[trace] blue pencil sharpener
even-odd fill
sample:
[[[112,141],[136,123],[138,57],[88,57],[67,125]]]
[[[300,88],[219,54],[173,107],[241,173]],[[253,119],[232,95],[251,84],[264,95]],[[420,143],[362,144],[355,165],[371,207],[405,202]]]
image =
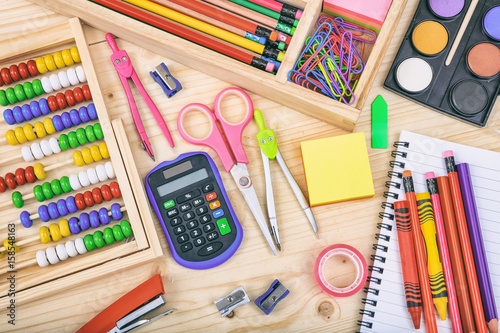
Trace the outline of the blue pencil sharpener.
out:
[[[169,71],[167,67],[164,63],[162,63],[156,67],[155,66],[155,71],[151,71],[150,74],[156,82],[160,85],[168,98],[170,98],[183,88],[179,81],[172,76]]]

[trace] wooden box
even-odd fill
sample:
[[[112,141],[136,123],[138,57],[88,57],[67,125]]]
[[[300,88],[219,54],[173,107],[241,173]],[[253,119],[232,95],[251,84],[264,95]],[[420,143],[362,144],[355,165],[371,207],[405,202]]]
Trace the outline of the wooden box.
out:
[[[406,4],[406,0],[394,0],[364,70],[355,92],[357,100],[351,107],[287,81],[287,76],[301,52],[305,39],[314,32],[317,20],[322,10],[322,0],[284,0],[289,4],[300,8],[304,11],[277,75],[272,75],[188,41],[86,0],[31,0],[35,3],[61,14],[80,17],[84,22],[105,32],[109,32],[130,42],[222,80],[243,88],[286,106],[349,131],[353,130],[371,87],[397,24]]]
[[[0,145],[0,172],[2,176],[19,168],[25,168],[41,162],[45,167],[57,166],[48,171],[46,180],[38,180],[32,184],[28,183],[0,194],[0,214],[2,222],[2,242],[7,236],[7,223],[15,221],[15,238],[22,249],[15,254],[15,264],[8,266],[6,253],[1,260],[0,305],[6,307],[14,297],[16,304],[41,298],[58,290],[74,287],[93,279],[102,279],[108,273],[126,269],[163,255],[162,249],[141,180],[135,164],[123,124],[120,119],[111,119],[107,112],[93,66],[80,20],[75,18],[66,22],[41,31],[34,35],[27,35],[0,42],[0,69],[5,67],[69,48],[77,45],[82,62],[73,66],[82,65],[92,94],[92,101],[88,101],[66,108],[64,112],[94,102],[98,115],[98,120],[87,122],[53,134],[44,138],[56,137],[97,122],[101,124],[116,178],[104,181],[39,203],[34,197],[26,201],[21,209],[15,208],[12,203],[11,196],[14,191],[20,191],[26,197],[33,194],[33,187],[42,183],[80,172],[108,161],[104,159],[78,168],[73,162],[73,152],[100,142],[88,143],[75,149],[71,149],[30,162],[25,162],[21,156],[21,148],[32,143],[28,142],[12,146],[7,143],[4,136],[7,130],[41,121],[57,113],[53,113],[10,126],[4,122],[0,123],[0,131],[3,137]],[[116,202],[125,207],[124,218],[131,223],[134,235],[125,241],[115,243],[43,268],[38,266],[35,259],[37,251],[80,237],[119,223],[112,220],[110,224],[65,237],[58,241],[42,244],[38,235],[40,226],[48,226],[59,221],[104,207],[108,208]],[[45,223],[35,218],[32,228],[24,228],[19,221],[20,212],[24,210],[35,215],[39,206],[91,190],[113,181],[118,182],[122,194],[121,198],[101,203]],[[12,105],[4,109],[38,100],[76,87],[73,86]],[[20,81],[20,84],[69,69],[65,67],[60,69]],[[8,296],[10,283],[5,277],[15,275],[14,289],[15,295]],[[5,89],[18,83],[11,83],[0,88]],[[40,142],[40,137],[32,142]]]

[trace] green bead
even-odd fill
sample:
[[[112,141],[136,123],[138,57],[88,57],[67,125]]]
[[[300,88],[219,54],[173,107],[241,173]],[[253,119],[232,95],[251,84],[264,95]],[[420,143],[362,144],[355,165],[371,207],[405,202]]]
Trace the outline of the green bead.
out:
[[[13,203],[16,208],[21,208],[24,206],[24,202],[22,196],[22,194],[18,191],[16,191],[12,193],[12,199]]]
[[[103,238],[103,233],[100,231],[95,231],[93,235],[93,240],[95,244],[98,248],[101,248],[105,246],[106,244]]]
[[[76,133],[73,131],[69,132],[68,135],[69,144],[72,148],[76,148],[80,145],[78,140],[77,137]]]
[[[113,234],[112,228],[108,227],[103,230],[103,237],[105,242],[109,245],[113,244],[115,241]]]
[[[61,189],[60,181],[58,179],[54,179],[53,181],[52,179],[51,186],[52,192],[57,196],[61,195],[63,192],[62,187]]]
[[[69,180],[69,177],[65,176],[64,176],[60,179],[60,183],[62,190],[66,193],[70,193],[72,190]]]
[[[48,182],[46,182],[42,184],[42,188],[44,196],[46,200],[52,199],[54,197],[54,193],[52,191],[51,184]]]
[[[88,125],[85,129],[86,135],[89,142],[93,142],[97,140],[96,136],[94,132],[94,129],[92,125]]]
[[[97,140],[101,140],[105,137],[104,136],[100,123],[95,123],[93,126],[94,133],[97,139]]]
[[[42,187],[41,185],[37,185],[33,188],[33,192],[35,197],[38,202],[43,202],[45,200],[45,196],[44,196]]]
[[[0,105],[4,106],[8,106],[9,104],[9,102],[7,98],[6,93],[4,90],[0,90]]]
[[[68,136],[65,134],[61,134],[58,141],[60,147],[62,151],[65,151],[69,149],[69,143]]]
[[[32,86],[34,91],[37,96],[44,94],[44,91],[40,80],[38,79],[36,79],[32,81]]]
[[[113,230],[113,234],[116,241],[120,242],[121,241],[125,238],[122,231],[121,227],[118,225],[114,225],[112,229]]]
[[[21,84],[17,84],[14,88],[15,94],[17,98],[18,101],[22,101],[26,100],[26,95],[22,85]]]
[[[15,93],[14,88],[11,87],[6,89],[6,96],[10,104],[14,104],[18,102],[18,100]]]
[[[27,98],[30,99],[34,98],[35,97],[35,93],[31,82],[25,82],[23,85],[23,89],[25,93]]]
[[[76,135],[78,142],[82,145],[86,144],[88,141],[86,136],[85,129],[83,128],[78,128],[76,131]]]
[[[87,234],[84,238],[84,244],[88,251],[93,251],[96,247],[95,242],[94,244],[93,236],[91,234]]]
[[[126,220],[122,220],[120,223],[120,225],[123,235],[128,238],[128,237],[132,236],[133,233],[132,230],[130,223]]]

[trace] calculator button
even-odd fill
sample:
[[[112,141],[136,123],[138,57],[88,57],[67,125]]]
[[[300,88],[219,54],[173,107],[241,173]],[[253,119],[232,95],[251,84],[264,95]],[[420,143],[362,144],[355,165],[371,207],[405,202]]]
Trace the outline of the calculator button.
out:
[[[204,237],[200,237],[196,239],[195,239],[193,243],[194,243],[195,246],[200,246],[206,243],[206,241]]]
[[[219,231],[222,236],[227,234],[231,233],[231,229],[226,218],[221,218],[223,219],[217,220],[217,224]]]
[[[214,242],[204,246],[198,251],[198,255],[201,256],[207,256],[217,252],[218,251],[223,247],[223,244],[220,242]]]
[[[208,241],[212,241],[218,238],[219,237],[217,233],[218,232],[212,232],[206,235]]]
[[[206,223],[212,220],[211,216],[208,214],[206,215],[205,215],[200,218],[200,222],[202,223]]]
[[[177,242],[181,244],[187,241],[188,241],[189,238],[187,234],[184,234],[177,237]]]
[[[200,195],[202,193],[198,190],[194,190],[187,193],[176,198],[177,203],[183,203],[192,199]]]
[[[175,218],[171,220],[170,221],[171,226],[176,226],[182,223],[182,220],[178,217]]]
[[[168,211],[167,212],[167,216],[169,217],[173,217],[179,214],[178,210],[175,208],[173,209],[172,209]]]
[[[208,208],[205,206],[201,206],[203,207],[198,207],[196,210],[197,215],[199,216],[203,214],[206,214],[208,212]]]
[[[209,204],[210,209],[213,210],[214,210],[220,207],[221,205],[219,201],[219,200],[215,201],[214,201]]]
[[[224,211],[222,209],[218,209],[218,210],[212,212],[214,218],[216,218],[216,219],[221,217],[224,216]]]
[[[183,215],[183,219],[187,221],[193,219],[195,216],[194,212],[190,211],[192,212],[188,212]]]
[[[169,209],[175,206],[175,204],[174,200],[171,200],[164,202],[163,205],[165,209]]]
[[[180,246],[182,252],[186,252],[192,249],[193,247],[191,243],[185,243],[187,244],[182,244],[181,247]]]
[[[209,223],[203,226],[204,233],[205,232],[207,233],[215,229],[215,225],[213,223]]]
[[[201,229],[197,228],[199,229],[192,230],[190,233],[191,237],[195,238],[196,237],[200,236],[202,234]]]
[[[192,208],[191,204],[187,203],[185,203],[186,204],[182,204],[180,207],[180,211],[182,212],[185,212]]]
[[[191,230],[198,226],[199,225],[197,221],[195,220],[193,220],[188,222],[187,221],[186,225],[189,230]]]
[[[214,188],[212,184],[208,184],[204,186],[203,187],[202,189],[204,193],[209,193],[207,192],[213,191]]]
[[[211,201],[216,199],[217,198],[217,194],[214,192],[210,192],[212,193],[207,194],[205,197],[207,201]]]
[[[196,207],[201,205],[205,202],[204,201],[202,198],[198,198],[198,199],[193,200],[193,206]]]
[[[181,225],[182,226],[179,226],[173,229],[174,230],[174,234],[177,235],[178,235],[186,231],[186,228],[185,227]]]

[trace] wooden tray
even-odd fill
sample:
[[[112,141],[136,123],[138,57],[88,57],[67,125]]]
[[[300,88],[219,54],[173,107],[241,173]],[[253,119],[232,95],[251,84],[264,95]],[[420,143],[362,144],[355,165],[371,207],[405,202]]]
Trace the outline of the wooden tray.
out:
[[[37,239],[22,247],[15,255],[14,269],[7,267],[7,254],[0,261],[0,303],[2,307],[8,305],[11,299],[8,294],[9,286],[6,276],[15,274],[15,300],[16,304],[41,298],[58,290],[74,287],[91,280],[101,278],[109,273],[129,268],[162,255],[163,253],[142,183],[137,170],[122,121],[118,119],[110,119],[103,100],[80,20],[75,17],[69,21],[33,34],[0,42],[0,69],[8,66],[66,49],[76,45],[83,62],[70,67],[83,66],[92,94],[93,100],[68,107],[64,111],[83,106],[91,102],[95,104],[99,119],[52,134],[50,137],[56,137],[60,135],[97,122],[101,124],[116,178],[44,201],[43,204],[47,204],[115,181],[119,184],[123,197],[84,209],[85,213],[103,207],[109,208],[115,201],[125,206],[124,218],[131,223],[135,235],[128,242],[124,241],[71,258],[54,265],[42,268],[36,264],[35,255],[38,250],[45,249],[105,228],[105,226],[84,231],[77,235],[71,235],[58,241],[44,244],[37,238],[39,228],[74,216],[79,217],[81,211],[44,223],[37,218],[31,228],[24,228],[20,223],[16,223],[16,240]],[[19,186],[14,190],[7,189],[6,193],[0,193],[0,202],[11,203],[0,210],[1,224],[1,242],[7,237],[7,222],[19,220],[19,215],[24,209],[32,214],[36,213],[40,203],[34,199],[26,200],[23,209],[18,209],[13,206],[11,196],[14,191],[20,191],[24,196],[31,193],[34,186],[94,167],[109,160],[103,160],[86,165],[80,168],[73,164],[63,163],[72,159],[73,152],[92,145],[91,143],[31,162],[25,162],[21,156],[21,148],[33,142],[10,146],[3,137],[0,145],[0,173],[2,177],[9,172],[13,172],[20,167],[24,168],[39,162],[47,166],[62,162],[63,166],[48,172],[45,180]],[[4,122],[0,123],[0,131],[3,136],[7,130],[45,119],[61,112],[57,111],[48,115],[10,126]],[[29,81],[67,69],[67,67],[19,82]],[[33,98],[37,100],[57,92]],[[75,87],[68,87],[58,92],[62,92]],[[18,83],[13,83],[0,89],[4,89]],[[32,100],[16,103],[22,105]],[[111,221],[110,227],[118,222]]]
[[[136,44],[142,47],[198,70],[272,100],[291,108],[349,131],[353,130],[398,22],[407,0],[394,0],[366,65],[355,92],[357,100],[353,106],[346,105],[287,81],[287,76],[301,52],[305,39],[314,32],[316,23],[322,9],[322,0],[285,0],[284,2],[304,10],[303,14],[277,75],[272,75],[188,41],[86,0],[33,0],[31,1],[63,15],[80,17],[87,24]]]

